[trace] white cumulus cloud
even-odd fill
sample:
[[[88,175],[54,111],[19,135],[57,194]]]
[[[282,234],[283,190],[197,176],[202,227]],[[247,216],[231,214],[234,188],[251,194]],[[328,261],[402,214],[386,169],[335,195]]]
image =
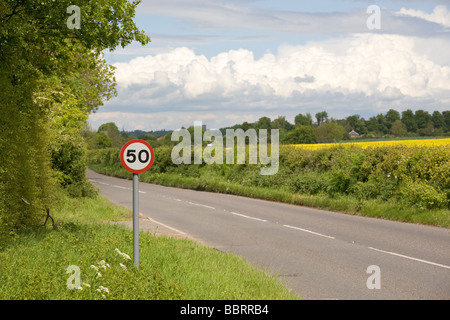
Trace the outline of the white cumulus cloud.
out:
[[[128,63],[115,63],[119,96],[107,103],[103,108],[111,117],[115,113],[120,122],[124,122],[127,117],[116,112],[134,113],[135,124],[142,128],[144,119],[150,128],[164,124],[166,130],[189,124],[187,120],[202,120],[206,116],[217,127],[248,121],[256,121],[257,117],[270,114],[292,116],[300,112],[310,112],[335,109],[346,110],[348,114],[374,112],[386,112],[389,108],[406,109],[414,101],[421,104],[419,108],[440,109],[447,110],[450,102],[450,66],[436,62],[425,53],[417,51],[417,46],[426,44],[426,40],[398,35],[378,34],[356,34],[342,38],[319,42],[313,42],[298,46],[281,46],[276,54],[268,53],[256,59],[251,51],[244,49],[227,51],[210,58],[198,54],[186,47],[176,48],[171,51],[134,59]],[[102,117],[101,110],[93,117],[98,120]],[[151,114],[147,118],[142,114]],[[224,123],[225,119],[233,122]]]
[[[344,93],[359,92],[369,95],[383,92],[388,88],[397,88],[403,95],[414,96],[425,96],[439,90],[448,90],[450,82],[450,67],[436,64],[426,56],[414,52],[414,38],[395,35],[375,35],[360,34],[341,40],[346,43],[346,51],[340,54],[333,52],[333,48],[320,43],[313,43],[302,46],[282,46],[276,55],[269,53],[259,59],[255,59],[252,52],[244,49],[227,51],[208,59],[202,55],[196,55],[194,51],[184,47],[175,49],[167,53],[137,58],[127,63],[117,63],[116,77],[120,88],[141,92],[147,98],[156,98],[159,94],[172,95],[172,99],[186,99],[190,100],[210,95],[227,98],[239,95],[257,94],[259,97],[276,96],[287,98],[296,93],[303,93],[309,90],[325,91],[330,90]]]
[[[442,25],[445,27],[450,28],[450,12],[445,5],[439,5],[434,8],[433,12],[429,14],[419,10],[402,8],[397,14],[415,17],[432,22]]]

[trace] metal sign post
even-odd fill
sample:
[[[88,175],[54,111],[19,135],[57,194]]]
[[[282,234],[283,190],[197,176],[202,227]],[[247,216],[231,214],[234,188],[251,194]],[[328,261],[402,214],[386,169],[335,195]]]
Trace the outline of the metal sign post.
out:
[[[133,261],[136,267],[139,268],[139,178],[138,174],[144,172],[150,168],[154,160],[154,152],[151,146],[145,140],[135,139],[126,143],[121,149],[120,158],[123,165],[127,170],[133,173],[133,192],[132,196],[133,200]]]
[[[139,178],[137,173],[134,173],[133,176],[133,261],[137,268],[139,268]]]

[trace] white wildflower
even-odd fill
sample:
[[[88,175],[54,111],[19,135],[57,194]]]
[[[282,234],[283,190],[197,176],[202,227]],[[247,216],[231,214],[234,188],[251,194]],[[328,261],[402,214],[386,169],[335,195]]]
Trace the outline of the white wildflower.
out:
[[[117,248],[114,250],[125,259],[130,260],[131,260],[130,256],[129,256],[125,253],[119,252],[121,251]]]
[[[108,294],[110,293],[108,288],[107,288],[103,286],[99,286],[99,288],[95,290],[100,293],[101,293],[103,292]]]
[[[91,287],[90,284],[82,282],[81,284],[87,287]]]
[[[97,277],[101,278],[102,276],[102,275],[99,271],[97,274]]]
[[[104,269],[104,270],[108,269],[106,268],[111,266],[109,264],[104,261],[106,260],[102,260],[98,263],[99,267],[100,267]]]
[[[126,272],[127,268],[124,264],[120,263],[120,267],[124,270],[125,270]]]
[[[128,254],[123,253],[122,255],[125,259],[130,260],[131,260],[130,256],[126,255]]]
[[[98,267],[94,265],[91,265],[90,267],[97,271],[98,271]]]

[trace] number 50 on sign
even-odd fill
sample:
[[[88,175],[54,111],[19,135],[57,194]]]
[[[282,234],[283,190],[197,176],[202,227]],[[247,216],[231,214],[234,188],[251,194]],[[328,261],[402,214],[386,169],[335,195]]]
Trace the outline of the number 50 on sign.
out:
[[[150,144],[143,140],[138,139],[134,139],[126,143],[122,148],[120,156],[121,161],[123,166],[129,171],[133,173],[140,173],[144,172],[149,169],[152,165],[154,160],[154,152]]]

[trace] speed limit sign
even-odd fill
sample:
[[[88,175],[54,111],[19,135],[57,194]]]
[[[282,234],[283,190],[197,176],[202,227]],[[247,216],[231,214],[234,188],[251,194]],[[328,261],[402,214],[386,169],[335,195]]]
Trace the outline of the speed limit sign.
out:
[[[133,193],[132,197],[133,201],[133,261],[137,268],[139,267],[139,181],[138,174],[147,171],[152,166],[154,159],[154,152],[150,144],[143,140],[135,139],[126,143],[122,148],[120,154],[120,159],[125,169],[133,173]]]
[[[124,168],[133,173],[141,173],[147,170],[152,166],[154,159],[154,152],[152,148],[149,143],[143,140],[138,139],[134,139],[126,143],[122,148],[120,155],[120,159]]]

